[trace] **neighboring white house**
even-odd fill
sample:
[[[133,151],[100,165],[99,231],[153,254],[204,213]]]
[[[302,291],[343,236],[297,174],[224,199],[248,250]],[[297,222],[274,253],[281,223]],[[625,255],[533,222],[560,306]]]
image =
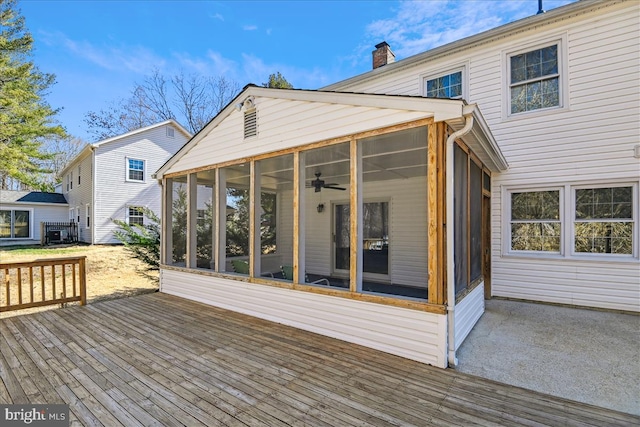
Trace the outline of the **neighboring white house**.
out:
[[[80,241],[93,244],[103,244],[120,243],[112,236],[116,227],[112,220],[117,219],[133,223],[144,223],[145,220],[139,208],[146,207],[160,215],[160,185],[151,175],[176,152],[181,148],[192,135],[172,119],[88,145],[76,156],[62,172],[62,191],[69,204],[67,219],[78,223]]]
[[[317,91],[261,88],[251,85],[158,170],[157,176],[163,183],[163,240],[160,285],[161,291],[349,341],[441,367],[456,364],[456,351],[484,311],[484,299],[495,296],[640,312],[639,210],[640,164],[640,68],[640,2],[596,1],[576,2],[395,62],[387,43],[380,43],[374,53],[375,70]],[[246,261],[248,272],[232,267],[231,261]]]
[[[41,232],[40,223],[45,222],[52,222],[57,223],[68,222],[68,212],[69,206],[63,194],[31,191],[22,191],[0,190],[0,246],[30,244],[41,244]]]
[[[640,212],[640,1],[584,0],[512,23],[384,66],[327,87],[322,90],[410,95],[457,97],[478,105],[509,164],[509,170],[492,176],[491,189],[492,208],[491,279],[487,295],[638,312],[640,308]]]

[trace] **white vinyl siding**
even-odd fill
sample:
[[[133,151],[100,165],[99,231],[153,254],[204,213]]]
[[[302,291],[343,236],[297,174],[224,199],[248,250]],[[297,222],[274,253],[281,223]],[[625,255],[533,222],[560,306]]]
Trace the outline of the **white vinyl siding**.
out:
[[[354,92],[424,95],[421,87],[424,77],[464,62],[468,63],[469,92],[467,102],[477,103],[510,166],[508,171],[492,175],[492,294],[498,296],[635,311],[640,311],[640,264],[637,258],[610,262],[611,256],[590,255],[588,261],[569,257],[514,257],[507,255],[502,243],[508,240],[508,205],[502,198],[503,189],[551,187],[567,183],[572,185],[638,182],[639,163],[632,153],[640,132],[640,85],[628,83],[640,81],[640,18],[640,2],[604,3],[585,14],[561,19],[463,50],[450,52],[440,58],[422,62],[393,73],[378,73],[375,78],[340,86],[333,85],[330,89]],[[518,49],[535,48],[557,40],[563,41],[562,66],[566,67],[563,100],[563,107],[506,117],[506,54]],[[568,193],[564,198],[570,204],[572,195]],[[637,216],[638,204],[636,200],[634,208]]]
[[[76,183],[80,182],[80,185],[75,185],[65,196],[68,203],[72,206],[84,207],[92,202],[92,155],[90,154],[77,159],[70,165],[72,169],[76,171],[77,178]],[[79,241],[87,243],[92,243],[91,238],[91,229],[87,227],[87,215],[81,214],[79,222],[74,207],[68,217],[78,224],[78,237]]]
[[[244,140],[244,113],[234,111],[230,115],[194,146],[171,167],[171,172],[179,172],[209,164],[214,164],[278,150],[356,133],[365,130],[379,128],[432,116],[431,113],[402,110],[394,110],[313,102],[293,101],[281,99],[258,98],[256,102],[260,120],[260,133],[247,144],[235,143]],[[298,130],[301,122],[306,123],[304,132]]]
[[[455,350],[459,348],[480,318],[485,311],[484,294],[484,282],[479,284],[456,305],[454,313],[455,330],[454,343]]]
[[[399,283],[426,289],[428,280],[427,261],[426,257],[428,240],[426,227],[416,227],[415,224],[425,221],[427,214],[427,197],[416,197],[416,194],[427,194],[427,188],[425,178],[414,178],[410,180],[393,180],[364,183],[364,193],[369,198],[379,198],[389,202],[389,263],[390,267],[389,280],[393,283]],[[332,265],[332,251],[326,249],[332,247],[331,203],[349,203],[344,198],[348,192],[326,190],[321,193],[325,211],[319,215],[316,210],[317,203],[308,204],[305,214],[306,222],[306,268],[309,273],[330,276],[331,272],[327,268]],[[308,189],[309,197],[313,197],[312,189]]]
[[[160,277],[160,290],[166,293],[201,302],[343,340],[440,367],[446,367],[446,316],[403,308],[323,295],[249,283],[207,275],[162,269]]]
[[[93,208],[93,243],[99,244],[120,243],[113,236],[113,231],[117,228],[111,219],[116,218],[126,220],[129,206],[144,206],[161,216],[161,187],[155,179],[147,179],[145,183],[137,182],[130,182],[126,180],[127,174],[127,158],[144,160],[145,175],[154,172],[158,169],[176,152],[185,144],[188,138],[182,131],[176,130],[173,138],[167,136],[166,125],[151,128],[131,135],[127,135],[98,146],[95,150],[96,166],[95,201]]]

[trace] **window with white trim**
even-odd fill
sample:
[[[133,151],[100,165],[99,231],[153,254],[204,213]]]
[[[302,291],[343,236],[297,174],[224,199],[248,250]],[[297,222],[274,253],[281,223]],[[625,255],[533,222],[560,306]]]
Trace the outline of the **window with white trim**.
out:
[[[81,183],[81,166],[78,166],[78,180],[77,184],[80,185]]]
[[[575,216],[574,221],[574,253],[622,254],[631,255],[633,251],[634,222],[633,215],[633,186],[620,186],[617,187],[575,188],[574,193]]]
[[[144,224],[144,213],[143,208],[139,207],[130,206],[128,209],[128,223],[131,225],[137,224],[143,226]]]
[[[550,190],[546,191],[511,192],[511,212],[510,225],[511,251],[535,251],[559,253],[561,244],[560,190]]]
[[[86,204],[85,208],[86,212],[86,221],[85,228],[87,229],[91,228],[90,227],[91,220],[90,222],[91,215],[91,211],[90,204]]]
[[[508,73],[509,113],[516,114],[536,110],[561,106],[561,98],[560,94],[561,82],[559,54],[559,41],[533,50],[510,54],[507,61]]]
[[[32,211],[28,210],[10,209],[12,210],[0,210],[0,239],[12,239],[31,238],[31,219]]]
[[[556,254],[564,256],[582,256],[592,254],[607,256],[637,256],[638,236],[638,183],[617,183],[615,184],[583,185],[568,185],[544,189],[507,191],[509,215],[506,249],[511,253],[539,253]]]
[[[430,78],[424,78],[424,97],[442,98],[459,99],[463,98],[463,74],[462,69],[454,72]]]
[[[144,160],[129,158],[127,158],[127,181],[131,181],[144,182],[145,162]]]

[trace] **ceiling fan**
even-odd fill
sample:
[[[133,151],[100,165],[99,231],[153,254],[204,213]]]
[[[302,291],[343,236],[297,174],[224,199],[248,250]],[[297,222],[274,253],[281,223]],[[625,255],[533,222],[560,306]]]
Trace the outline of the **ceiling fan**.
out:
[[[325,181],[320,179],[321,172],[315,172],[316,179],[310,182],[311,183],[306,186],[310,188],[315,188],[314,192],[320,192],[322,188],[338,190],[344,191],[347,188],[338,187],[339,183],[325,183]]]

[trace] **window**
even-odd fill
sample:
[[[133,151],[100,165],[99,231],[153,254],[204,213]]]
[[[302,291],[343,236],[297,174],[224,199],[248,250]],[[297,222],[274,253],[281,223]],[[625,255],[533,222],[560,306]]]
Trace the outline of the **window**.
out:
[[[8,239],[12,238],[16,239],[23,238],[30,238],[31,234],[31,211],[27,210],[2,210],[0,213],[0,239]]]
[[[73,189],[73,172],[70,172],[69,177],[69,189]]]
[[[550,190],[548,191],[514,192],[511,195],[511,249],[515,251],[525,251],[560,252],[561,238],[560,203],[560,190]]]
[[[509,91],[510,114],[515,114],[530,111],[560,106],[560,93],[559,42],[537,49],[512,55],[508,59]]]
[[[80,224],[80,207],[78,206],[77,205],[76,210],[77,223]]]
[[[574,252],[579,253],[622,254],[632,255],[633,251],[634,222],[633,217],[633,187],[629,186],[622,187],[584,188],[576,189],[574,195],[575,205],[574,240]]]
[[[78,166],[78,182],[77,182],[79,186],[81,183],[81,166]]]
[[[508,247],[511,252],[535,252],[561,254],[565,256],[590,254],[634,256],[637,236],[637,184],[617,184],[605,186],[566,186],[559,188],[524,191],[513,190],[509,192],[510,216],[510,241]],[[563,205],[570,212],[563,214]]]
[[[445,98],[459,99],[463,97],[462,84],[462,71],[458,71],[453,73],[426,80],[424,93],[426,97]]]
[[[129,219],[128,221],[130,225],[134,225],[137,224],[143,226],[144,224],[144,213],[142,208],[140,207],[129,207],[128,210],[128,215]]]
[[[144,169],[145,164],[144,160],[133,159],[127,158],[127,181],[135,181],[144,182]]]
[[[86,221],[85,228],[89,229],[91,221],[90,222],[91,214],[90,204],[86,204],[85,209],[86,207]]]

